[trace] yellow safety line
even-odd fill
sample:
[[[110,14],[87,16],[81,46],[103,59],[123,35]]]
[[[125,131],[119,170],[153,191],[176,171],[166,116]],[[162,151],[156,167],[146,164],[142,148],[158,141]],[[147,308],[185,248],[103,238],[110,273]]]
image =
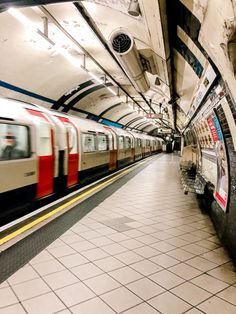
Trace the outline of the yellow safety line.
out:
[[[24,226],[4,237],[0,239],[0,245],[1,245],[16,237],[17,236],[43,221],[66,208],[67,206],[71,205],[77,201],[88,195],[118,178],[128,172],[141,165],[140,164],[138,165],[133,167],[129,169],[125,170],[120,174],[119,174],[114,177],[109,179],[105,182],[102,183],[97,186],[94,187],[80,195],[55,209],[48,213],[43,216],[40,217],[28,224]]]

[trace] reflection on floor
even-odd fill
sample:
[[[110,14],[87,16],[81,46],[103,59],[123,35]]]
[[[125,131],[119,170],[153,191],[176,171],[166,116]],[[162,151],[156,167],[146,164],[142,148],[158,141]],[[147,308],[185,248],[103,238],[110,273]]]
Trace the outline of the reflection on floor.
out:
[[[219,243],[209,217],[200,212],[194,195],[184,195],[180,181],[177,156],[164,155],[154,158],[153,162],[92,211],[58,239],[0,286],[0,313],[31,313],[40,314],[53,313],[108,314],[114,313],[137,314],[168,313],[172,314],[185,313],[210,313],[215,314],[236,313],[236,275],[233,271],[233,266],[227,254]]]

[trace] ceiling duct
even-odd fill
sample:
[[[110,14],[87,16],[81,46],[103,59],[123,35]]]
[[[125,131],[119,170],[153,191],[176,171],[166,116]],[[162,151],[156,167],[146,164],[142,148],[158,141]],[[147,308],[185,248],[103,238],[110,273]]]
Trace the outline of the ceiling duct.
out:
[[[135,88],[141,93],[145,92],[149,90],[150,86],[141,62],[140,57],[135,44],[133,37],[126,30],[120,29],[115,31],[110,35],[109,42],[111,50],[112,50],[128,75],[134,84]]]

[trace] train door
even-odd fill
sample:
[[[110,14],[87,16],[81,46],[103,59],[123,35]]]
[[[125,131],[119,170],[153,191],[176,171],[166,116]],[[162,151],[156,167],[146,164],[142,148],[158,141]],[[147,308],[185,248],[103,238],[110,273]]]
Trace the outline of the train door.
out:
[[[76,128],[72,122],[66,117],[58,116],[56,116],[64,125],[66,129],[67,143],[67,187],[70,187],[78,183],[78,163],[79,159],[78,146],[78,133]]]
[[[125,144],[124,142],[125,146],[125,163],[130,163],[132,158],[131,151],[131,138],[129,136],[125,136]]]
[[[146,155],[146,141],[143,137],[142,142],[142,157],[143,159]]]
[[[116,135],[111,128],[106,128],[109,132],[108,136],[109,142],[110,159],[109,160],[109,170],[111,171],[116,169],[117,163],[117,148],[116,139]]]
[[[151,140],[147,140],[147,154],[149,157],[152,153],[152,145]]]
[[[38,173],[37,190],[36,194],[37,198],[41,198],[49,195],[54,192],[54,164],[55,160],[54,151],[54,131],[52,126],[50,122],[45,114],[39,111],[31,109],[26,109],[34,118],[37,130],[36,135],[36,152],[38,159]]]
[[[140,138],[136,138],[136,143],[137,141],[136,146],[136,152],[137,150],[136,158],[137,160],[142,158],[143,157],[142,148],[142,139]]]
[[[134,163],[135,160],[135,139],[133,135],[130,136],[132,136],[131,139],[131,158]]]

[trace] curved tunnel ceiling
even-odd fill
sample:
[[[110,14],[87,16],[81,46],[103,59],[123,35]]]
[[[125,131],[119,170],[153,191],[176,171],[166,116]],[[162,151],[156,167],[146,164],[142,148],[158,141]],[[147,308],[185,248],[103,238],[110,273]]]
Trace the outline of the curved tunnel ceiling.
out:
[[[127,13],[129,1],[95,0],[73,2],[69,1],[22,1],[0,1],[0,23],[1,61],[0,70],[1,74],[0,89],[1,95],[31,102],[50,108],[102,122],[104,120],[116,123],[119,127],[134,128],[147,132],[151,132],[159,128],[183,130],[191,117],[194,106],[194,96],[206,73],[210,72],[213,78],[219,74],[211,59],[211,51],[201,42],[204,35],[201,31],[207,8],[207,0],[201,0],[198,7],[194,1],[179,0],[171,1],[150,0],[150,1],[139,0],[141,15],[135,18]],[[150,85],[150,89],[142,93],[138,90],[128,71],[110,49],[109,38],[112,32],[120,27],[127,30],[134,40],[139,61]],[[161,114],[159,118],[149,119],[151,113]],[[13,5],[17,9],[9,10]]]

